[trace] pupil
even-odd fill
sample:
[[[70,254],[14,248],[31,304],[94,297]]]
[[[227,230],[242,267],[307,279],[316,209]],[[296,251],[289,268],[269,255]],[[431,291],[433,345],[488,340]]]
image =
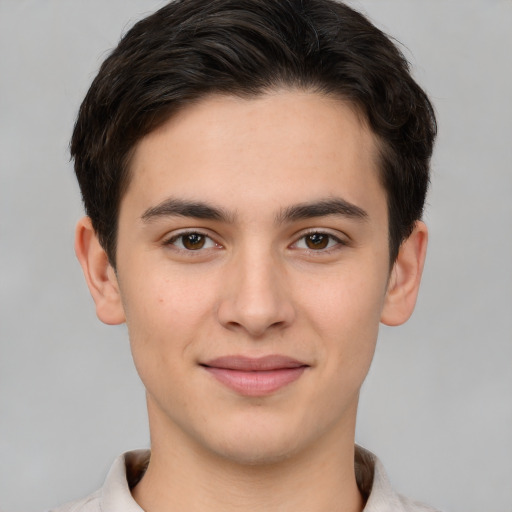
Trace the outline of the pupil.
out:
[[[193,233],[187,235],[183,237],[183,244],[187,249],[192,250],[196,250],[200,249],[204,246],[205,242],[205,238],[202,234]]]
[[[328,243],[328,236],[323,234],[312,234],[307,236],[306,241],[308,248],[313,249],[323,249],[327,247]]]

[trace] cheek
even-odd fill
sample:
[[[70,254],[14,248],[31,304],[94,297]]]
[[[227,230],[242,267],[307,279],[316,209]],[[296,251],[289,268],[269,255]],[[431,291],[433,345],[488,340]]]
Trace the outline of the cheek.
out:
[[[373,354],[378,333],[381,313],[384,302],[386,279],[386,272],[380,272],[377,266],[362,265],[363,271],[358,271],[356,266],[335,272],[327,279],[323,279],[320,284],[314,283],[307,287],[308,293],[302,295],[301,302],[302,313],[317,334],[323,355],[327,359],[326,364],[347,367],[349,372],[356,371],[362,366],[369,365]]]
[[[191,327],[190,319],[203,314],[207,304],[211,299],[213,284],[183,273],[166,271],[168,272],[145,272],[140,279],[132,279],[128,288],[121,286],[121,291],[129,328],[133,331],[148,330],[154,335],[163,329],[171,333],[178,328]]]
[[[212,310],[212,294],[213,284],[208,285],[201,280],[186,278],[182,275],[152,275],[149,271],[140,279],[132,280],[127,288],[121,287],[122,294],[133,357],[139,373],[145,373],[144,367],[151,367],[153,371],[178,366],[177,364],[184,357],[192,357],[194,341],[201,338],[200,334],[205,327],[205,323]]]

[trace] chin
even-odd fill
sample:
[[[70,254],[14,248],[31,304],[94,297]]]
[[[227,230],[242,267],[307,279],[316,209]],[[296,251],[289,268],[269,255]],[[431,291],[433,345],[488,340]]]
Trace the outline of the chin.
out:
[[[263,426],[259,429],[252,428],[248,429],[246,424],[245,428],[223,433],[222,438],[205,440],[206,447],[218,457],[236,464],[247,466],[265,466],[278,464],[292,457],[300,451],[302,445],[307,443],[305,439],[301,439],[288,430],[279,432],[281,429],[267,425]]]
[[[242,466],[259,467],[274,465],[278,464],[292,458],[297,449],[287,446],[269,446],[268,441],[262,445],[259,443],[247,444],[243,446],[228,446],[218,450],[216,454],[229,462]]]

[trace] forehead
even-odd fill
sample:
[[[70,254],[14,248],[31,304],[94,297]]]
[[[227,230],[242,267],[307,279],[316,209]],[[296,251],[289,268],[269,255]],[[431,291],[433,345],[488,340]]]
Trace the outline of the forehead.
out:
[[[228,209],[238,210],[245,205],[258,205],[276,209],[295,203],[338,195],[355,204],[385,200],[378,173],[378,148],[376,139],[355,107],[347,102],[334,97],[311,92],[282,90],[247,99],[234,96],[218,95],[206,97],[180,111],[138,143],[134,151],[130,166],[131,179],[126,196],[122,201],[140,209],[151,207],[170,196],[220,203]]]

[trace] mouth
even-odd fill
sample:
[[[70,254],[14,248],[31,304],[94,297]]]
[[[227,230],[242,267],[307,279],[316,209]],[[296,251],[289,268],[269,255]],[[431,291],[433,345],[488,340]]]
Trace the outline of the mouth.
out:
[[[269,395],[299,379],[303,373],[309,366],[305,363],[289,357],[280,355],[272,355],[256,358],[234,355],[216,358],[200,364],[206,371],[222,384],[241,395],[254,397]]]

